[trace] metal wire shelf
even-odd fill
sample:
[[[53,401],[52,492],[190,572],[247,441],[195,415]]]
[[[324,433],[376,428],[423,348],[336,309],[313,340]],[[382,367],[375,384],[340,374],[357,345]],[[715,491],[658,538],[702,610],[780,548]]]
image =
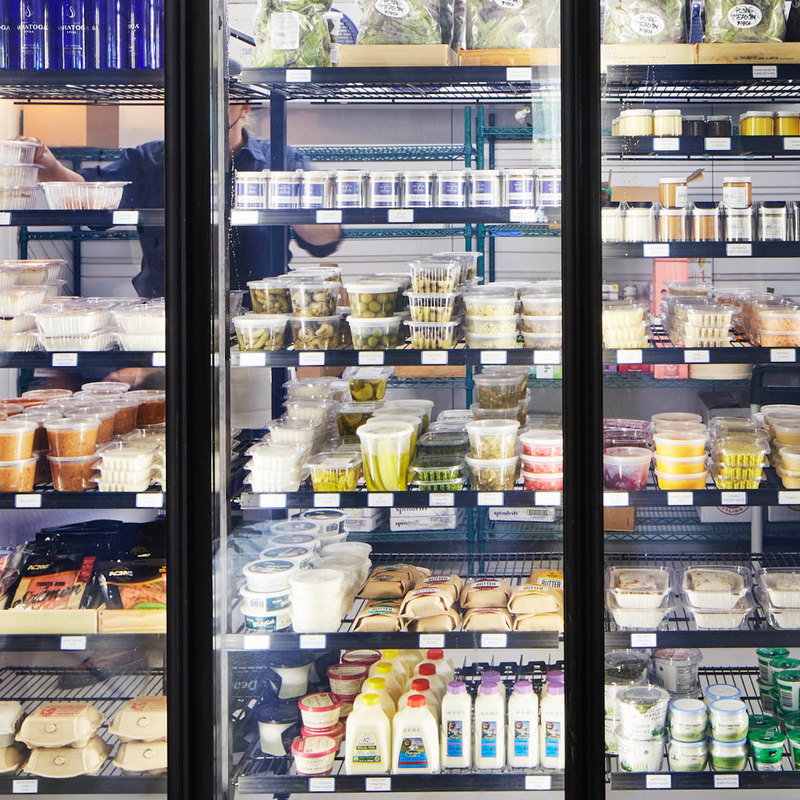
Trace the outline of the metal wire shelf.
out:
[[[129,69],[125,70],[86,70],[82,71],[36,70],[3,70],[0,80],[0,97],[26,103],[74,103],[98,105],[115,105],[119,104],[154,105],[164,103],[164,70],[147,70]]]
[[[474,152],[474,148],[470,143],[463,145],[418,144],[412,145],[357,145],[353,146],[343,145],[330,146],[304,145],[298,148],[310,160],[320,162],[341,162],[360,161],[383,162],[406,161],[447,161],[465,158]]]

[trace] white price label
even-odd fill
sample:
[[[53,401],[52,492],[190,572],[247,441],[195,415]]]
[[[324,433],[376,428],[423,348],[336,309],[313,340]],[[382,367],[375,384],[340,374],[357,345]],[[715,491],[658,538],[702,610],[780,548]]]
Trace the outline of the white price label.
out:
[[[604,507],[625,507],[629,506],[629,494],[626,492],[604,492]]]
[[[391,493],[377,493],[369,492],[367,498],[367,503],[368,507],[389,508],[393,507],[394,503],[394,495]]]
[[[313,502],[314,508],[339,508],[341,504],[340,501],[340,493],[316,493],[314,495]]]
[[[739,774],[714,774],[714,789],[723,788],[730,788],[739,789]]]
[[[32,793],[34,794],[38,793],[38,780],[34,779],[16,779],[12,781],[12,793],[28,794]]]
[[[689,506],[693,505],[693,492],[686,492],[668,491],[668,496],[667,500],[669,506]]]
[[[152,358],[151,362],[153,367],[162,368],[166,366],[166,352],[155,352],[152,354]]]
[[[86,650],[87,644],[87,640],[86,636],[81,636],[74,635],[70,636],[61,636],[60,641],[60,650],[68,650],[79,651]]]
[[[326,647],[326,634],[302,634],[299,638],[299,649],[324,650]]]
[[[480,352],[480,363],[483,365],[505,365],[507,362],[507,352],[503,350],[486,350]]]
[[[232,226],[253,226],[258,224],[259,220],[259,210],[235,209],[231,210],[230,222]]]
[[[445,645],[445,636],[442,634],[420,634],[419,636],[418,645],[420,649],[443,649]]]
[[[368,792],[391,792],[392,788],[392,779],[387,777],[373,777],[365,779],[365,790]]]
[[[646,775],[646,789],[671,789],[671,774],[658,774],[656,775]]]
[[[777,66],[753,66],[753,78],[778,78],[778,70]]]
[[[680,151],[680,137],[655,137],[653,140],[653,149],[656,151],[662,151],[675,152]]]
[[[552,776],[548,775],[527,775],[525,778],[525,791],[550,791],[552,787]]]
[[[286,494],[268,493],[264,493],[258,495],[260,508],[287,508],[287,498]]]
[[[429,493],[428,502],[430,507],[450,507],[454,506],[454,493],[442,492],[434,492]]]
[[[643,355],[642,350],[617,350],[616,355],[616,360],[617,364],[643,364]]]
[[[78,353],[53,353],[51,363],[53,367],[76,367],[78,364]]]
[[[164,496],[162,492],[145,492],[136,494],[135,506],[138,508],[162,508],[164,504],[163,500]]]
[[[557,491],[535,491],[535,505],[538,507],[561,507],[561,492]]]
[[[779,505],[800,505],[800,491],[778,491],[778,501]]]
[[[242,352],[239,357],[239,367],[262,367],[266,366],[266,354],[258,352]]]
[[[709,138],[706,138],[704,144],[705,150],[710,152],[719,151],[730,151],[732,146],[731,139],[723,137],[713,137]]]
[[[532,67],[510,67],[506,69],[506,80],[509,82],[532,82]]]
[[[723,491],[721,494],[721,505],[726,506],[747,506],[747,493],[743,491]]]
[[[16,508],[42,508],[42,496],[39,494],[16,494],[14,504]]]
[[[390,223],[414,223],[414,209],[389,209],[387,212],[387,221]]]
[[[139,212],[136,210],[115,210],[112,215],[112,221],[114,225],[138,225],[139,221]]]
[[[448,365],[448,351],[421,351],[421,365]]]
[[[325,352],[300,352],[298,355],[298,366],[324,366],[325,362]]]
[[[537,380],[552,380],[556,379],[556,374],[555,367],[551,365],[539,365],[535,367],[535,376]]]
[[[265,650],[270,648],[270,637],[267,635],[257,634],[245,634],[243,644],[244,650]]]
[[[342,221],[342,210],[317,209],[315,217],[318,224],[340,224]]]
[[[726,246],[726,255],[729,257],[752,257],[752,243],[746,242],[744,243],[728,243]]]
[[[796,362],[796,355],[797,351],[794,349],[782,349],[772,348],[770,351],[770,361],[774,363],[792,363]]]
[[[507,634],[503,633],[483,633],[480,638],[480,647],[484,649],[505,649],[507,646]]]
[[[539,219],[537,209],[529,208],[512,208],[509,213],[509,221],[512,223],[534,223]]]
[[[649,648],[657,646],[657,634],[653,633],[633,633],[631,636],[630,643],[632,648]]]
[[[501,492],[478,492],[477,497],[477,502],[478,506],[504,506],[504,494]]]
[[[335,778],[309,778],[308,783],[308,789],[309,793],[330,793],[335,792]]]
[[[800,137],[784,137],[784,149],[788,151],[795,151],[800,150]]]
[[[710,350],[684,350],[684,363],[690,364],[705,363],[710,363]]]
[[[384,351],[360,351],[358,354],[358,364],[362,366],[382,366],[384,363]]]
[[[643,256],[656,258],[665,257],[669,257],[670,249],[669,244],[665,243],[645,243],[643,246]]]
[[[533,354],[533,363],[537,365],[557,365],[561,363],[561,351],[557,350],[547,350],[543,351],[537,350]]]
[[[285,78],[286,83],[311,83],[311,69],[286,69]]]
[[[0,225],[7,226],[11,225],[11,212],[2,212],[0,215]]]

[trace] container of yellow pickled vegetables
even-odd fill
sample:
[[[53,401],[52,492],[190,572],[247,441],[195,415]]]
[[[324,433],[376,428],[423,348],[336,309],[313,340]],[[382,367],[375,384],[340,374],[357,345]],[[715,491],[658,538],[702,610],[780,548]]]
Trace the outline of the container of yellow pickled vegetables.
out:
[[[337,411],[337,426],[340,437],[345,437],[355,435],[358,428],[365,424],[379,407],[381,403],[369,402],[349,402],[340,404]]]
[[[704,433],[700,434],[680,432],[669,432],[662,434],[658,433],[653,436],[657,455],[675,458],[686,458],[704,456],[707,437]]]
[[[363,402],[380,401],[384,399],[388,381],[394,372],[394,367],[349,367],[344,371],[343,378],[348,381],[351,398],[356,402]]]
[[[764,460],[760,465],[734,465],[713,461],[710,464],[722,478],[744,480],[757,480],[762,478],[764,473],[762,468],[766,465]]]
[[[780,466],[776,466],[776,472],[781,479],[784,487],[788,489],[800,489],[800,472],[788,470]]]
[[[759,488],[760,484],[764,480],[763,473],[757,476],[753,474],[756,470],[754,469],[742,468],[740,476],[723,475],[720,466],[716,464],[712,464],[710,468],[710,472],[715,482],[717,488],[724,491],[745,490],[751,490]]]
[[[355,491],[362,471],[362,458],[360,454],[354,453],[345,453],[334,451],[327,451],[315,455],[305,464],[310,471],[313,488],[315,492],[338,492]]]
[[[727,466],[762,466],[764,456],[768,454],[769,450],[764,440],[758,437],[745,437],[730,437],[716,440],[713,444],[712,453],[714,460]]]
[[[368,490],[382,492],[403,491],[407,489],[409,466],[411,458],[411,445],[414,428],[410,423],[390,421],[380,422],[375,421],[368,426],[362,426],[357,431],[361,444],[364,474]]]

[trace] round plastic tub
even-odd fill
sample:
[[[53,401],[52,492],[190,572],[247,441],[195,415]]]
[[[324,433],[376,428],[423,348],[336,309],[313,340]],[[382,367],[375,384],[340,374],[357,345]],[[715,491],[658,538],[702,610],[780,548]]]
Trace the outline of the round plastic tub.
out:
[[[37,164],[22,164],[0,163],[0,188],[5,189],[16,187],[25,188],[36,186],[39,180],[39,172],[42,167]]]
[[[463,300],[467,316],[476,317],[508,317],[516,314],[516,294],[511,292],[494,295],[484,292],[471,292],[464,295]]]
[[[32,456],[35,435],[39,426],[37,422],[23,420],[18,417],[14,419],[0,421],[0,461],[5,462],[27,459]]]
[[[465,341],[468,348],[475,349],[515,349],[517,342],[517,333],[515,329],[512,333],[500,333],[482,334],[469,332],[465,332]]]
[[[793,472],[800,472],[800,446],[784,446],[779,448],[779,452],[782,462],[783,468],[788,471]]]
[[[363,467],[368,491],[406,491],[411,453],[411,443],[414,430],[412,424],[399,422],[386,422],[368,427],[363,426],[356,431],[361,443],[363,459]]]
[[[0,141],[0,163],[9,164],[33,164],[35,156],[36,149],[41,146],[38,142],[13,140],[8,140]]]
[[[656,681],[671,693],[676,695],[697,694],[699,690],[699,665],[702,661],[702,654],[700,650],[691,648],[666,648],[655,651],[653,655],[653,669]],[[681,706],[680,708],[692,708]]]
[[[409,262],[409,268],[411,280],[411,287],[414,292],[429,294],[447,294],[455,292],[456,288],[459,284],[461,275],[461,262],[456,259],[420,259]]]
[[[250,293],[252,306],[255,313],[272,314],[291,314],[292,308],[289,289],[284,276],[274,278],[251,281],[247,283]]]
[[[35,207],[38,193],[38,186],[32,187],[16,187],[0,189],[0,210],[12,211],[13,210],[31,210]]]
[[[155,425],[159,425],[164,423],[166,418],[166,398],[164,390],[139,390],[133,391],[126,395],[126,399],[139,400],[139,406],[137,414],[137,426],[140,428]]]
[[[525,391],[517,377],[509,375],[496,375],[489,373],[474,376],[474,381],[476,388],[478,405],[482,408],[489,409],[516,409]]]
[[[340,319],[338,315],[331,316],[311,318],[291,317],[290,321],[293,337],[293,343],[296,350],[311,350],[316,351],[334,349],[339,345],[339,335]]]
[[[9,493],[24,493],[32,491],[38,458],[35,456],[31,458],[0,462],[0,492]]]
[[[469,437],[470,445],[473,457],[480,459],[508,459],[515,455],[517,432],[519,428],[519,422],[515,420],[481,420],[464,424]]]
[[[523,292],[520,297],[521,301],[523,314],[529,316],[539,316],[550,317],[560,315],[562,311],[562,299],[560,293],[527,293]]]
[[[518,315],[515,314],[507,317],[477,317],[467,316],[465,319],[466,331],[471,334],[483,335],[502,334],[513,334],[516,341],[516,337],[518,324]]]
[[[562,334],[562,316],[535,316],[521,315],[521,330],[524,332],[538,334]]]
[[[695,457],[681,458],[670,457],[656,454],[656,468],[658,472],[664,475],[691,475],[700,473],[705,467],[706,461],[705,455]]]
[[[791,489],[800,489],[800,471],[797,472],[789,471],[780,466],[776,466],[776,471],[782,482],[784,488]]]
[[[101,422],[97,417],[77,416],[46,423],[50,454],[54,456],[73,458],[91,455],[94,453]]]
[[[537,475],[546,475],[559,474],[563,473],[563,456],[545,456],[543,457],[531,456],[524,453],[520,456],[522,463],[522,469],[530,474]]]
[[[339,746],[337,739],[327,735],[306,737],[299,737],[291,744],[291,749],[298,775],[317,777],[330,774],[333,768],[335,756]]]
[[[394,316],[383,318],[360,319],[350,315],[347,319],[350,329],[355,350],[382,350],[395,349],[399,341],[399,334],[402,318]]]
[[[708,745],[705,738],[694,742],[686,742],[672,737],[668,746],[668,755],[670,772],[701,772],[705,770],[708,762]]]
[[[694,474],[664,474],[656,470],[656,474],[660,490],[680,491],[701,490],[705,488],[708,474],[707,470]]]
[[[667,434],[654,434],[653,439],[656,449],[656,454],[676,458],[682,458],[697,457],[705,454],[706,436],[679,432],[671,432]]]
[[[522,335],[525,348],[537,350],[560,350],[562,347],[562,333],[531,333],[523,331]]]
[[[49,207],[58,210],[116,210],[121,203],[124,188],[131,182],[121,181],[112,181],[106,182],[48,182],[42,184]]]
[[[349,299],[352,318],[361,319],[367,319],[391,317],[399,307],[399,283],[388,280],[367,279],[344,284]]]
[[[468,455],[465,458],[470,474],[471,489],[481,491],[492,491],[513,490],[519,464],[519,458],[515,456],[509,458],[496,460],[481,459]]]
[[[674,432],[687,433],[698,435],[705,435],[707,432],[707,428],[703,423],[681,422],[661,422],[659,423],[654,423],[654,432],[657,433],[669,434]]]
[[[54,490],[60,492],[82,492],[94,487],[94,479],[96,467],[100,460],[96,455],[75,458],[61,458],[53,456],[48,456]]]
[[[650,773],[659,772],[662,766],[664,746],[663,735],[654,738],[643,740],[625,737],[622,732],[622,726],[618,726],[615,732],[620,768],[623,772],[634,773],[640,773],[645,772]]]
[[[294,317],[309,318],[328,318],[336,313],[340,284],[323,280],[290,277],[285,281],[289,289]]]
[[[796,422],[788,421],[775,421],[772,426],[774,431],[776,444],[784,446],[795,446],[800,445],[800,417]]]
[[[92,394],[105,395],[121,395],[127,393],[130,389],[129,384],[118,381],[100,381],[96,382],[85,383],[81,387],[81,391]],[[57,390],[61,392],[66,390]]]
[[[628,447],[612,447],[605,450],[603,456],[604,483],[607,489],[624,491],[641,490],[646,489],[648,475],[653,453],[646,448]]]
[[[114,433],[114,427],[117,410],[117,406],[112,403],[99,403],[91,403],[79,406],[77,410],[80,414],[90,416],[100,420],[100,425],[98,429],[97,440],[97,445],[106,444],[112,440]]]
[[[434,323],[407,321],[406,323],[409,329],[412,348],[421,350],[444,349],[452,349],[457,344],[457,333],[461,320],[457,319],[446,323]]]
[[[522,432],[519,436],[519,440],[526,455],[538,457],[555,456],[563,456],[563,433],[560,431],[538,430],[529,430]]]
[[[540,473],[532,473],[522,470],[521,474],[524,482],[524,487],[526,490],[551,491],[561,491],[563,488],[563,472],[546,474]]]
[[[651,416],[651,423],[656,424],[663,422],[679,422],[702,423],[702,415],[686,412],[664,412],[662,413],[658,413]]]
[[[285,345],[285,336],[289,315],[248,314],[232,318],[240,351],[273,351],[283,349]]]

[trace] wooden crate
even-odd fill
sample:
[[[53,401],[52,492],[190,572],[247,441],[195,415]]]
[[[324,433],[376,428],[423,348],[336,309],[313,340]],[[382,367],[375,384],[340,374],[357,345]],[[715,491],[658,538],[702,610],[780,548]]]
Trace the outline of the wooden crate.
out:
[[[536,48],[534,49],[497,49],[475,50],[459,50],[460,66],[544,66],[560,64],[560,48]]]
[[[447,45],[340,45],[338,66],[343,67],[390,67],[413,66],[458,66],[458,54]]]
[[[658,45],[636,44],[616,44],[612,45],[603,45],[601,49],[601,67],[604,72],[608,66],[627,65],[691,65],[697,63],[697,46],[689,44],[662,44]]]
[[[147,634],[156,633],[167,633],[166,609],[133,609],[129,610],[103,609],[98,612],[99,632],[108,634],[121,633]]]
[[[752,64],[756,65],[777,64],[793,64],[800,63],[800,43],[790,43],[732,44],[723,43],[697,45],[699,64]]]
[[[429,365],[416,365],[412,366],[395,366],[395,377],[402,378],[451,378],[466,379],[466,370],[465,366],[451,365],[427,366]]]
[[[75,609],[71,610],[50,610],[28,611],[6,610],[0,612],[0,634],[31,634],[44,635],[48,634],[65,635],[79,634],[77,635],[93,634],[97,632],[97,611],[88,609]]]

